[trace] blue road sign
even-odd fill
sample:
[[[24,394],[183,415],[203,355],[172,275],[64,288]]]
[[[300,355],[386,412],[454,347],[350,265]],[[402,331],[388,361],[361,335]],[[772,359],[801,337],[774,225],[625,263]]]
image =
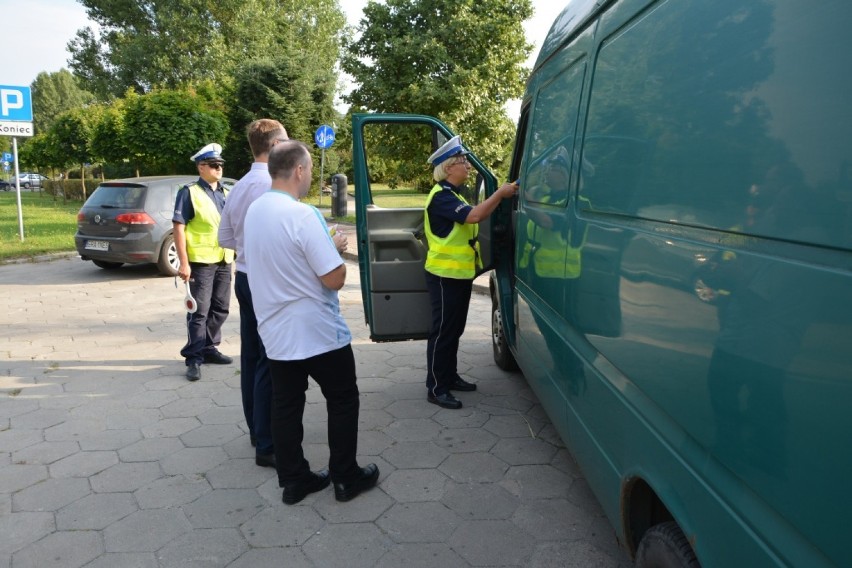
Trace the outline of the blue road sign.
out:
[[[2,155],[2,161],[5,162],[11,162],[13,158],[12,154],[8,152],[4,152]]]
[[[0,85],[0,121],[13,121],[32,122],[33,118],[30,88],[22,86],[12,86]]]
[[[335,142],[335,134],[333,129],[327,125],[322,125],[317,130],[315,134],[315,142],[320,149],[327,149]]]

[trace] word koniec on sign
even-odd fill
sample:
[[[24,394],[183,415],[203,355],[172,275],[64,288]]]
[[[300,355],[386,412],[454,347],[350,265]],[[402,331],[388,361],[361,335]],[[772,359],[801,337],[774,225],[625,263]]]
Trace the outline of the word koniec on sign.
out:
[[[29,122],[20,122],[0,121],[0,136],[34,136],[33,123]]]

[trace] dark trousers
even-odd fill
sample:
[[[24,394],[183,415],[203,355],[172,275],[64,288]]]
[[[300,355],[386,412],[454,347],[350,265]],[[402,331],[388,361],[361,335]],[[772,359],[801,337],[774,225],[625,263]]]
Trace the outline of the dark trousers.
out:
[[[257,442],[256,451],[261,454],[273,453],[273,444],[271,430],[271,413],[272,393],[271,378],[268,358],[257,328],[257,321],[253,308],[252,297],[246,272],[236,271],[235,276],[235,292],[239,305],[240,317],[241,351],[241,388],[243,408],[250,434]]]
[[[228,315],[231,292],[231,264],[207,264],[191,263],[190,290],[197,303],[196,313],[187,314],[187,325],[188,339],[180,354],[185,358],[187,366],[196,363],[202,363],[205,355],[214,353],[221,341],[221,328]]]
[[[472,280],[465,280],[441,277],[427,272],[426,277],[427,288],[429,292],[432,315],[432,325],[427,344],[427,373],[426,386],[430,393],[436,396],[447,393],[451,383],[459,377],[457,371],[457,355],[460,338],[465,329],[472,289]]]
[[[287,361],[270,360],[273,396],[272,417],[272,430],[279,482],[281,486],[303,480],[310,472],[310,466],[304,456],[302,445],[304,431],[302,422],[309,376],[317,382],[326,400],[328,422],[329,468],[332,480],[336,482],[350,482],[361,474],[356,459],[359,410],[359,393],[356,382],[354,353],[348,345],[339,349],[303,360]]]

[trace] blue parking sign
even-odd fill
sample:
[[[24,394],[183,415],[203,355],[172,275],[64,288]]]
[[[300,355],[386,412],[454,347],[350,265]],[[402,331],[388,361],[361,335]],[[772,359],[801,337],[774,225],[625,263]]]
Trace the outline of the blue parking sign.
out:
[[[317,130],[315,134],[315,142],[320,149],[327,149],[335,142],[335,134],[333,129],[327,125],[322,125]]]
[[[12,86],[0,85],[0,120],[5,121],[13,121],[32,122],[33,118],[30,87],[20,86]]]
[[[0,161],[7,162],[11,162],[13,158],[12,154],[8,152],[4,152],[2,155],[2,160],[0,160]]]

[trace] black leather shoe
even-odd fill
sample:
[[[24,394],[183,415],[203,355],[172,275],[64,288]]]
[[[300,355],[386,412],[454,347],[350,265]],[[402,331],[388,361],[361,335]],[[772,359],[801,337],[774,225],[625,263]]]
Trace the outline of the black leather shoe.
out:
[[[187,366],[186,377],[189,381],[198,381],[201,377],[201,365],[197,363],[194,363]]]
[[[462,406],[462,402],[455,398],[449,393],[434,396],[428,393],[427,398],[428,402],[449,409],[460,409]]]
[[[283,492],[282,499],[284,503],[290,505],[295,504],[304,499],[307,495],[321,490],[325,488],[329,485],[330,481],[329,473],[327,469],[316,472],[311,472],[309,476],[303,481],[291,484],[285,485]]]
[[[233,362],[233,358],[225,355],[218,351],[217,351],[204,355],[204,362],[210,364],[229,364]]]
[[[449,387],[450,390],[469,392],[476,391],[477,389],[477,385],[464,380],[465,379],[458,378],[450,384]]]
[[[256,465],[262,467],[269,467],[276,468],[276,462],[274,453],[264,454],[256,453]]]
[[[343,502],[348,501],[352,499],[362,492],[375,486],[379,475],[378,467],[374,464],[371,464],[361,469],[361,475],[353,481],[342,483],[334,482],[334,491],[336,500]]]

